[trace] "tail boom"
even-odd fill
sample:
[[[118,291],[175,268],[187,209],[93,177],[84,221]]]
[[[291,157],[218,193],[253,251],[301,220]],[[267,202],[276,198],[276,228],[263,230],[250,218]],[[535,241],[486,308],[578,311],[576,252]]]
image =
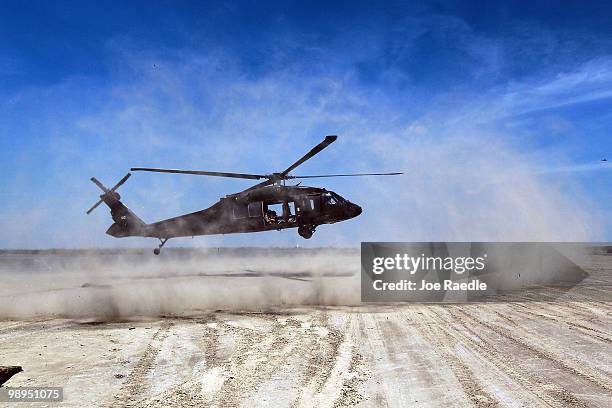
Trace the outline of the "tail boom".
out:
[[[147,225],[126,206],[118,200],[113,197],[103,198],[103,202],[110,208],[112,218],[114,222],[107,230],[105,234],[118,238],[133,236],[147,236]]]

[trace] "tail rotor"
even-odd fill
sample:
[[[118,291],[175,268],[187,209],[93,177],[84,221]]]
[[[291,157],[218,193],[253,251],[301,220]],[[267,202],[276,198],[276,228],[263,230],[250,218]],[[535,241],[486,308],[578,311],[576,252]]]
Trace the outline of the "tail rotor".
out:
[[[94,177],[91,178],[91,181],[99,187],[104,193],[100,196],[100,200],[93,205],[85,214],[90,214],[94,210],[103,202],[105,198],[109,198],[111,197],[117,200],[120,200],[120,195],[117,193],[115,191],[128,180],[132,173],[127,173],[115,186],[110,189],[108,189],[98,180]]]

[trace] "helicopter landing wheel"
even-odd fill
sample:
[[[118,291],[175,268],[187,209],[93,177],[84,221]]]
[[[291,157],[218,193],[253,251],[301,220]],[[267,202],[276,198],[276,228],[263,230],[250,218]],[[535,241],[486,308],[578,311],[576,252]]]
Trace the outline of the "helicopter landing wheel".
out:
[[[156,247],[153,251],[153,252],[155,255],[159,255],[161,251],[161,249],[165,244],[168,240],[170,238],[162,239],[160,237],[160,244],[157,249]]]
[[[302,226],[298,227],[298,234],[302,237],[306,239],[310,239],[314,233],[315,231],[315,227],[309,226]]]

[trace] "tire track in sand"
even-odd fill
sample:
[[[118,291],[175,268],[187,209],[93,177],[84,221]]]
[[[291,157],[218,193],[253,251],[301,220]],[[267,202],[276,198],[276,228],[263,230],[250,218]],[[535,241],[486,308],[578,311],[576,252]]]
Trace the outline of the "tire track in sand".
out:
[[[593,395],[608,395],[607,387],[601,387],[598,380],[562,361],[551,353],[538,347],[521,340],[519,336],[512,334],[522,332],[520,326],[513,327],[513,331],[494,325],[474,316],[457,306],[450,306],[448,311],[449,321],[458,321],[463,327],[463,331],[467,332],[476,337],[482,345],[486,345],[490,351],[482,350],[483,354],[487,353],[495,360],[495,364],[501,367],[517,381],[548,404],[554,406],[570,406],[585,407],[591,404],[574,394],[571,390],[581,389],[585,385],[595,387],[598,391]],[[488,335],[483,335],[481,329],[478,333],[475,328],[480,326],[493,333],[503,340],[511,347],[517,349],[517,353],[509,350],[502,357],[499,350],[503,348],[503,343]],[[561,377],[574,383],[564,386],[558,382]],[[561,371],[566,373],[560,377],[555,377],[555,373],[560,374]],[[516,368],[523,368],[519,373]],[[529,367],[523,366],[529,363]],[[540,361],[539,365],[536,361]]]
[[[443,325],[453,327],[453,331],[447,330],[448,334],[463,343],[468,344],[502,373],[512,379],[515,383],[519,384],[545,406],[562,407],[569,405],[577,407],[587,407],[586,403],[579,399],[566,389],[556,384],[551,383],[541,376],[526,370],[521,364],[520,353],[513,353],[504,349],[501,343],[484,334],[482,330],[479,330],[478,324],[469,324],[460,316],[456,316],[448,306],[437,311],[432,310],[428,311]],[[461,327],[454,328],[457,324]]]
[[[551,321],[563,326],[567,326],[571,329],[575,329],[584,336],[592,340],[606,344],[612,344],[612,336],[606,332],[577,323],[570,320],[566,317],[555,314],[553,312],[541,310],[537,312],[531,310],[523,305],[515,305],[511,308],[513,312],[527,317],[528,316],[538,319],[545,319],[545,321]]]
[[[203,356],[201,360],[203,363],[203,367],[199,369],[194,368],[190,378],[172,386],[144,400],[139,401],[135,406],[142,407],[177,406],[184,407],[199,407],[208,406],[209,400],[206,399],[203,393],[202,369],[215,369],[215,356],[217,352],[219,334],[216,326],[210,327],[211,323],[216,325],[216,318],[214,314],[213,315],[203,318],[197,320],[195,326],[199,328],[203,328],[201,335],[204,339]]]
[[[144,352],[128,376],[126,381],[119,392],[114,398],[113,406],[134,406],[137,401],[139,396],[143,394],[149,388],[145,378],[147,374],[150,370],[160,350],[162,345],[169,333],[169,329],[172,327],[173,323],[169,322],[163,322],[158,330],[152,337]]]
[[[359,343],[367,363],[373,373],[366,385],[373,405],[390,407],[425,406],[463,407],[469,404],[469,399],[461,390],[461,386],[449,365],[431,344],[427,337],[422,335],[416,326],[421,326],[425,331],[432,325],[424,317],[419,306],[407,309],[359,315]],[[447,391],[451,389],[460,391],[451,394]]]
[[[300,333],[301,322],[290,316],[278,316],[274,314],[259,314],[256,318],[265,319],[270,326],[269,332],[259,332],[249,328],[232,325],[220,321],[224,328],[233,336],[235,347],[229,360],[221,364],[222,370],[226,376],[225,380],[211,403],[212,406],[229,407],[238,407],[243,400],[249,397],[263,384],[272,377],[275,372],[279,371],[289,357],[297,353],[301,342]]]
[[[448,363],[467,398],[475,407],[499,407],[500,403],[497,398],[486,391],[474,373],[470,368],[462,359],[457,356],[456,350],[460,343],[443,328],[444,324],[430,324],[425,328],[421,325],[416,325],[416,327],[422,337],[428,340],[431,345],[435,347],[435,352],[439,354],[442,360]]]
[[[339,329],[330,324],[328,311],[323,311],[314,316],[310,329],[305,333],[310,342],[305,354],[308,369],[305,374],[305,382],[297,399],[292,403],[292,407],[308,407],[312,406],[327,407],[342,407],[354,405],[362,401],[364,397],[358,392],[358,387],[365,379],[365,372],[362,366],[362,356],[358,353],[355,342],[355,334],[357,330],[357,322],[353,315],[349,315],[346,321],[341,322],[342,327]],[[321,329],[325,331],[324,335],[320,334]]]
[[[454,306],[453,309],[461,313],[464,317],[484,326],[490,330],[516,344],[541,359],[549,361],[552,365],[573,375],[589,382],[598,387],[605,392],[612,392],[612,384],[608,378],[601,375],[590,368],[582,366],[570,356],[568,354],[561,356],[551,351],[545,349],[533,342],[524,340],[530,337],[530,333],[526,332],[521,326],[517,326],[511,331],[499,325],[494,325],[472,314],[469,314],[464,310]],[[512,335],[521,332],[522,336]]]

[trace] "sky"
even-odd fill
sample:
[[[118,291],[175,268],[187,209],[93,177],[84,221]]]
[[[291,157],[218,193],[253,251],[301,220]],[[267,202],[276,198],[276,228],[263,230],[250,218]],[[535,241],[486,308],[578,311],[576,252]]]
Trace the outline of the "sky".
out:
[[[330,133],[340,135],[337,142],[293,173],[304,174],[380,171],[405,171],[400,177],[315,180],[308,184],[328,188],[364,207],[362,216],[334,226],[320,226],[312,239],[305,242],[294,230],[176,240],[172,245],[321,246],[355,246],[361,241],[501,240],[612,241],[612,5],[603,1],[511,1],[333,2],[205,2],[163,1],[83,2],[7,2],[0,16],[0,248],[147,247],[157,243],[143,238],[116,239],[103,234],[112,222],[106,206],[87,216],[84,212],[98,199],[99,191],[88,179],[93,175],[110,187],[133,166],[143,166],[260,173],[281,171]],[[120,190],[124,203],[148,223],[210,206],[224,195],[249,187],[249,181],[136,172]]]

